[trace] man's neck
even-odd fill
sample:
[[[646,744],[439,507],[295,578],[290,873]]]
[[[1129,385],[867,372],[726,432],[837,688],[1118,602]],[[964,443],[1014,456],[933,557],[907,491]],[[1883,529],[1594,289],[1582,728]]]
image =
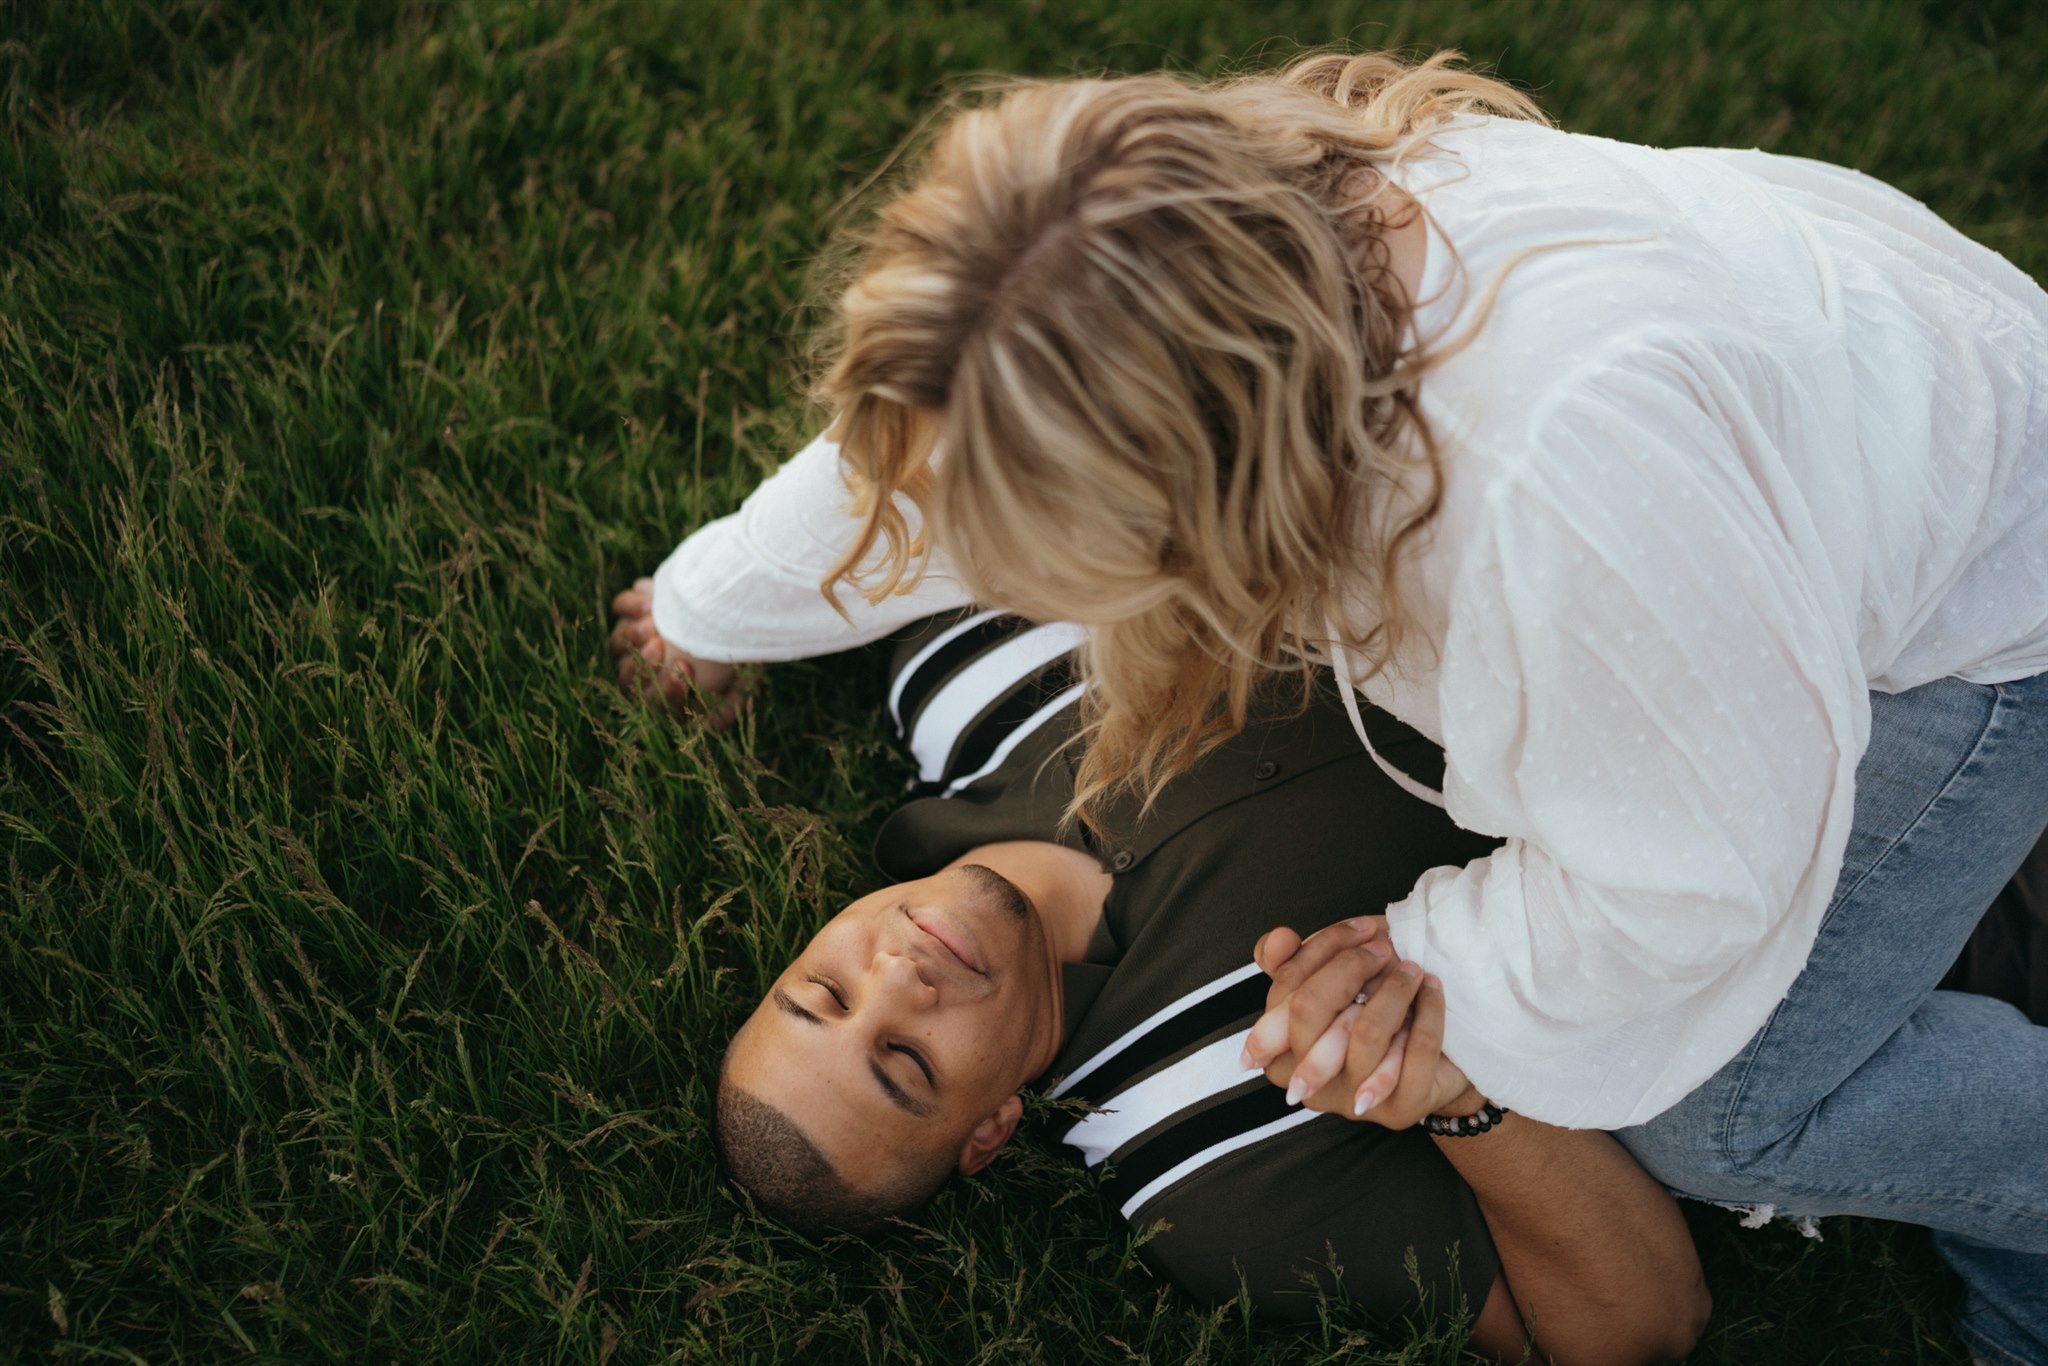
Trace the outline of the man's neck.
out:
[[[1021,840],[985,844],[972,849],[955,862],[981,864],[1002,875],[1030,899],[1043,922],[1054,958],[1061,963],[1081,963],[1100,923],[1112,879],[1089,854],[1047,841]]]

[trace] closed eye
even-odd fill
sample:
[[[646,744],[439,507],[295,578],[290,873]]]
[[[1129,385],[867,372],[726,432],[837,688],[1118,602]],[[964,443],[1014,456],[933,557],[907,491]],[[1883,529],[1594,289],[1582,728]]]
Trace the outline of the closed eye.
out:
[[[934,1076],[931,1068],[921,1054],[916,1050],[905,1045],[891,1043],[888,1047],[893,1051],[899,1052],[909,1056],[922,1072],[928,1086],[934,1085]]]
[[[906,1045],[892,1043],[886,1046],[892,1051],[901,1053],[909,1057],[921,1072],[928,1086],[935,1088],[935,1074],[924,1056],[916,1049]],[[842,1012],[848,1009],[847,1001],[840,987],[830,979],[815,975],[807,975],[806,980],[826,991]]]

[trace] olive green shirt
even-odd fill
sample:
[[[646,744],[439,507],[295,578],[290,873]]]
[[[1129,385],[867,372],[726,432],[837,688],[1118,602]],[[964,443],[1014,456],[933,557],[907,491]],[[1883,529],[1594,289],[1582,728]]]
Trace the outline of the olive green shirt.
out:
[[[1251,725],[1169,786],[1149,812],[1129,800],[1107,811],[1108,840],[1094,841],[1059,825],[1071,789],[1076,688],[1065,639],[989,613],[936,617],[899,646],[891,706],[920,760],[920,784],[878,834],[876,861],[892,879],[924,877],[980,844],[1007,839],[1048,839],[1089,851],[1114,878],[1087,961],[1066,967],[1066,1042],[1047,1080],[1053,1095],[1094,1108],[1061,1126],[1061,1135],[1101,1176],[1105,1196],[1134,1227],[1159,1230],[1141,1250],[1150,1265],[1202,1301],[1223,1302],[1245,1291],[1262,1313],[1310,1317],[1318,1289],[1386,1314],[1445,1313],[1481,1306],[1500,1266],[1473,1196],[1427,1136],[1287,1107],[1282,1090],[1235,1065],[1246,1031],[1263,1009],[1268,980],[1251,961],[1252,945],[1264,931],[1284,924],[1304,934],[1401,898],[1427,868],[1467,862],[1494,847],[1389,781],[1357,742],[1326,675],[1304,711],[1298,685],[1278,686]],[[1441,780],[1441,751],[1389,716],[1366,713],[1380,753],[1428,783]]]

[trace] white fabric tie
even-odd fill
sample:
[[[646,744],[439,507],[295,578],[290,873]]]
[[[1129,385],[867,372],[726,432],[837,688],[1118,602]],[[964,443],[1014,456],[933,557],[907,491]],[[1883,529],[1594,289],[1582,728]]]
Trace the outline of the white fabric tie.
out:
[[[1330,618],[1325,616],[1325,627],[1329,637],[1327,649],[1340,689],[1340,697],[1352,726],[1370,756],[1383,773],[1409,794],[1439,808],[1446,808],[1446,802],[1441,792],[1422,783],[1393,765],[1378,752],[1366,731],[1357,702],[1349,653]]]

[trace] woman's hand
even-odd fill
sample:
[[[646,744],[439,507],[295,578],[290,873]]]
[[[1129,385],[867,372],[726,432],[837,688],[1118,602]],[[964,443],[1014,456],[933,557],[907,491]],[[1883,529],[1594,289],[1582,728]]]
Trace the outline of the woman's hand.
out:
[[[1363,917],[1331,927],[1304,941],[1287,928],[1262,936],[1254,952],[1258,962],[1273,978],[1266,1013],[1252,1030],[1244,1052],[1247,1067],[1262,1067],[1270,1081],[1288,1087],[1288,1101],[1349,1118],[1366,1118],[1390,1128],[1409,1127],[1427,1115],[1471,1112],[1482,1103],[1456,1065],[1442,1057],[1443,995],[1440,982],[1396,958],[1381,917]]]
[[[678,715],[702,715],[706,723],[718,728],[730,723],[744,697],[740,671],[736,665],[699,659],[669,644],[656,630],[652,616],[652,579],[642,578],[614,598],[611,608],[617,619],[609,643],[617,668],[617,683],[625,695],[660,702]]]

